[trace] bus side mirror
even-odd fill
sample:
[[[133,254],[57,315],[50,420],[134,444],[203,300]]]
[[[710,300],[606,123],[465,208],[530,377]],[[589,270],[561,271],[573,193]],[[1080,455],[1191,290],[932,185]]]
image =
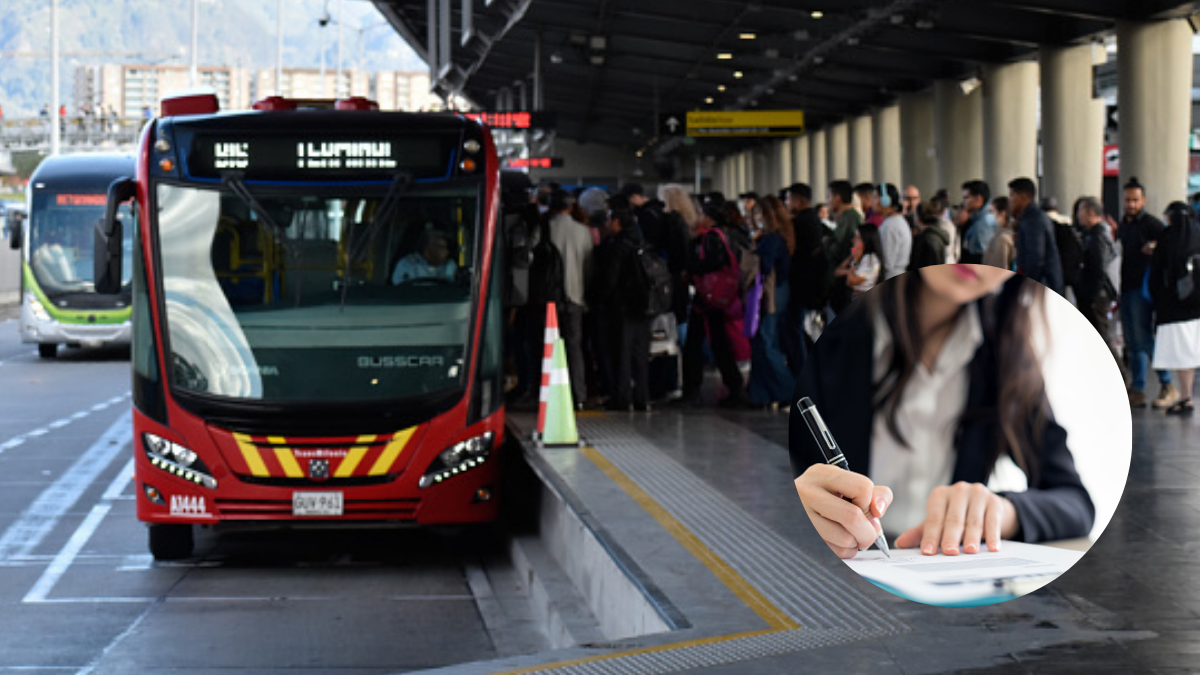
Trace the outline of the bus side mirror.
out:
[[[7,214],[7,226],[9,237],[9,244],[11,249],[15,250],[20,249],[22,241],[22,225],[24,218],[24,213],[18,211],[14,211]]]
[[[119,294],[122,285],[123,233],[123,223],[116,217],[120,205],[136,197],[136,182],[130,178],[120,178],[110,184],[107,194],[107,201],[104,217],[95,224],[94,251],[94,280],[95,291],[99,294]]]

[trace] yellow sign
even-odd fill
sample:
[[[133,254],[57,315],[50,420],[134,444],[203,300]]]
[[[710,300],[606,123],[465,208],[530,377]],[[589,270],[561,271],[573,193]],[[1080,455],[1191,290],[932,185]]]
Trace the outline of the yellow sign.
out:
[[[799,110],[762,111],[703,111],[687,113],[687,135],[694,137],[774,136],[796,136],[804,133],[804,112]]]

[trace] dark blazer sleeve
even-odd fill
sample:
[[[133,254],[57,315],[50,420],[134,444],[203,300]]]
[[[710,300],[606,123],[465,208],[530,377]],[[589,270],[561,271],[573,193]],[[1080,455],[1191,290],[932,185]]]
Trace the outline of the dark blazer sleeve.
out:
[[[1041,223],[1028,212],[1022,216],[1019,226],[1018,247],[1018,262],[1021,274],[1029,278],[1040,281],[1044,278],[1045,254],[1046,256],[1045,233],[1040,228]]]
[[[1072,456],[1066,445],[1067,431],[1051,419],[1042,434],[1043,448],[1040,458],[1037,484],[1024,492],[999,493],[1011,501],[1016,509],[1020,525],[1018,540],[1031,543],[1088,536],[1094,522],[1095,507],[1075,468]]]

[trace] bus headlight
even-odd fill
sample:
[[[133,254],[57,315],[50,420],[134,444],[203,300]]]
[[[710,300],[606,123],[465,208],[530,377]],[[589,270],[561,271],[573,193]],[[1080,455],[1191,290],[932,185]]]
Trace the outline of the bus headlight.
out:
[[[35,318],[41,322],[48,322],[52,319],[44,306],[33,294],[26,294],[26,302]]]
[[[444,451],[433,461],[419,481],[419,487],[424,488],[470,470],[483,464],[489,456],[494,437],[493,432],[487,432],[483,434],[458,443]]]
[[[143,434],[145,452],[152,465],[170,474],[209,488],[217,488],[217,483],[204,463],[200,460],[195,452],[185,447],[149,433]]]

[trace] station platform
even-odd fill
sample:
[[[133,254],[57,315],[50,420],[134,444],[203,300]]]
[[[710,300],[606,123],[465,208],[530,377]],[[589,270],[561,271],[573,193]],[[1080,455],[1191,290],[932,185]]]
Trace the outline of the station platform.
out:
[[[544,449],[529,439],[535,416],[510,412],[510,428],[542,486],[540,537],[595,618],[570,647],[441,669],[437,673],[778,673],[811,672],[888,673],[1066,673],[1070,672],[1185,673],[1200,665],[1200,593],[1189,583],[1200,567],[1195,560],[1200,450],[1195,421],[1166,418],[1149,410],[1134,412],[1134,466],[1122,505],[1104,535],[1081,562],[1046,588],[1002,604],[971,608],[942,608],[906,601],[868,583],[840,562],[818,537],[793,490],[787,450],[787,412],[654,409],[654,413],[579,413],[581,447]]]

